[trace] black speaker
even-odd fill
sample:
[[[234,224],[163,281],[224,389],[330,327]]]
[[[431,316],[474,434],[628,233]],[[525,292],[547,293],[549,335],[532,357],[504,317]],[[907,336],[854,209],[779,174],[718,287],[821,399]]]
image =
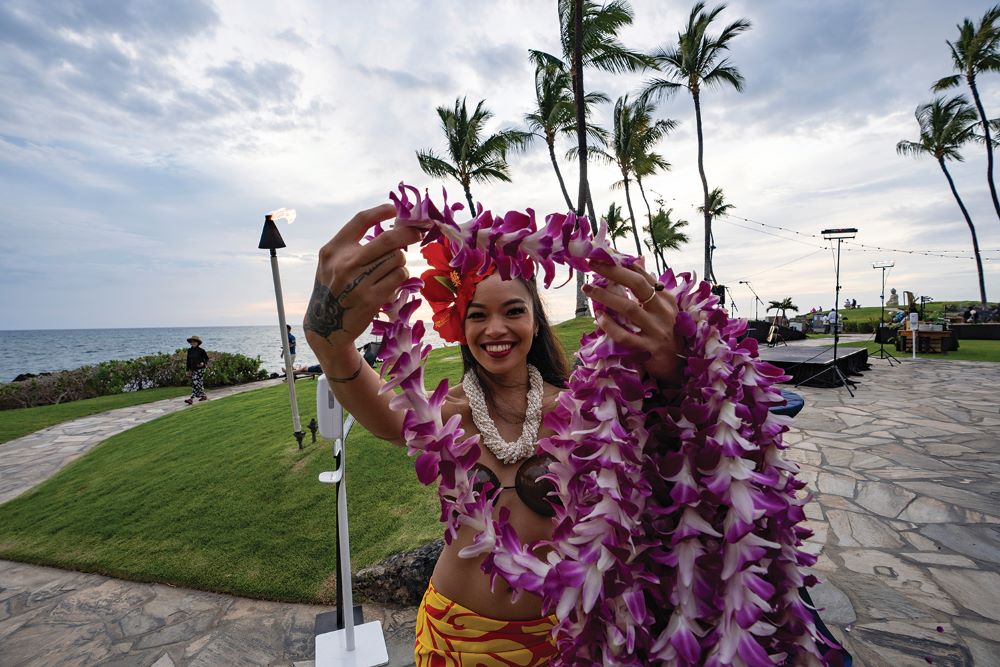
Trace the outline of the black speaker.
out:
[[[719,305],[725,306],[725,285],[712,285],[711,292],[719,298]]]

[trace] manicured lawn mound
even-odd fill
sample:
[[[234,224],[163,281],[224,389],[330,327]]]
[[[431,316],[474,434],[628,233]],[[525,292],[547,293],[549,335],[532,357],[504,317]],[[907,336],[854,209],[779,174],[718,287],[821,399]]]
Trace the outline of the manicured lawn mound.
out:
[[[960,340],[960,350],[950,352],[946,354],[934,353],[918,353],[918,358],[936,360],[965,361],[1000,362],[1000,341],[982,340]],[[842,347],[864,347],[868,349],[870,358],[878,354],[881,345],[873,342],[852,342],[842,343]],[[912,353],[905,353],[897,351],[894,344],[885,344],[886,350],[897,357],[910,357]]]
[[[0,444],[56,424],[102,412],[186,395],[190,393],[190,389],[186,387],[162,387],[79,400],[59,404],[0,411]]]
[[[143,580],[269,599],[297,601],[324,601],[323,583],[333,570],[334,488],[317,482],[318,473],[333,467],[329,444],[321,441],[298,450],[293,437],[285,386],[280,386],[230,397],[158,419],[109,439],[49,481],[0,508],[0,557]],[[353,552],[356,565],[361,568],[395,551],[416,547],[438,535],[436,494],[416,481],[411,461],[403,449],[378,441],[358,427],[347,442]],[[315,381],[297,384],[301,414],[307,419],[315,414]]]
[[[29,493],[0,506],[0,557],[9,559],[267,599],[312,602],[330,602],[333,596],[335,488],[317,482],[318,473],[334,468],[329,443],[321,440],[298,451],[293,435],[286,387],[282,385],[213,401],[152,421],[113,437]],[[419,484],[405,449],[378,440],[356,425],[346,442],[353,568],[360,569],[391,555],[423,544],[442,535],[436,490]],[[460,378],[461,362],[457,347],[435,350],[427,367],[429,388],[445,377]],[[296,385],[303,425],[315,414],[315,381],[300,381]],[[593,327],[590,320],[576,320],[559,327],[567,348],[575,351],[580,333]]]

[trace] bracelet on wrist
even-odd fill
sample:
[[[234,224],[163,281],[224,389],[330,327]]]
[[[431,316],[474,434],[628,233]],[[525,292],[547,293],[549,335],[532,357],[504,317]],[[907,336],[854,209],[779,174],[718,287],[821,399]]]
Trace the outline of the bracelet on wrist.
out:
[[[359,356],[359,364],[357,369],[352,375],[342,378],[336,378],[329,375],[326,376],[328,381],[338,383],[346,383],[351,381],[355,379],[360,375],[362,368],[364,364],[364,359]]]

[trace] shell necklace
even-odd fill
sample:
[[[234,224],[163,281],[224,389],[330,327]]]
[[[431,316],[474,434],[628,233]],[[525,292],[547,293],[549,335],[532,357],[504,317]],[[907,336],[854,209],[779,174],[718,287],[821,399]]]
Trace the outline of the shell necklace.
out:
[[[529,456],[535,451],[541,419],[543,384],[540,372],[530,363],[527,367],[529,378],[529,390],[527,394],[527,406],[522,433],[515,442],[506,442],[500,435],[488,411],[482,388],[475,372],[471,370],[465,374],[462,384],[470,405],[474,424],[480,432],[482,442],[503,464],[511,464]]]

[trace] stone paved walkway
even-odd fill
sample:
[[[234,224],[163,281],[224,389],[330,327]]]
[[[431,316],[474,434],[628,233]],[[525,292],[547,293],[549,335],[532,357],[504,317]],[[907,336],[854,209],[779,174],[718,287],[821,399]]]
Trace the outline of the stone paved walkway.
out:
[[[807,546],[821,556],[815,572],[826,581],[812,592],[824,618],[862,666],[922,667],[928,664],[985,667],[1000,665],[1000,414],[1000,364],[945,361],[908,361],[892,369],[876,358],[875,367],[861,379],[854,399],[841,389],[799,388],[807,403],[787,438],[790,456],[801,463],[804,477],[817,495],[806,509],[815,535]],[[328,608],[262,602],[0,561],[0,665],[143,665],[312,664],[312,618]],[[384,621],[393,667],[411,666],[414,610],[365,607],[365,619]]]
[[[855,656],[857,665],[905,667],[929,664],[984,667],[1000,665],[1000,369],[1000,364],[931,360],[910,362],[890,368],[886,361],[874,359],[874,369],[864,374],[853,399],[842,389],[799,388],[807,404],[795,420],[795,429],[786,436],[790,455],[802,465],[803,475],[816,495],[806,512],[815,535],[808,546],[821,555],[815,571],[826,582],[812,594],[824,617]]]

